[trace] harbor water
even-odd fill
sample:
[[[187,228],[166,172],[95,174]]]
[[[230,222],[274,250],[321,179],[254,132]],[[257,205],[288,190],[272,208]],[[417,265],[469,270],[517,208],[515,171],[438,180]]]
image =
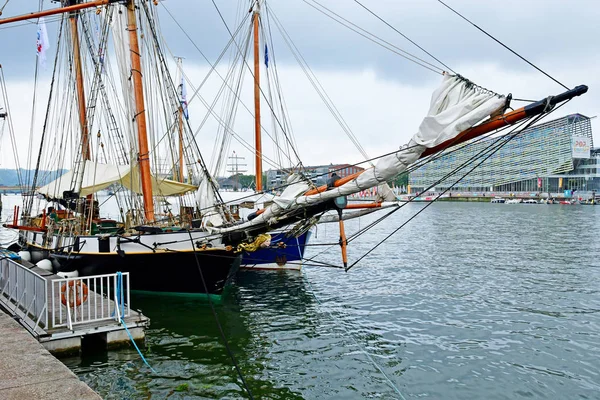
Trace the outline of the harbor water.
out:
[[[600,399],[600,206],[446,203],[434,203],[346,273],[336,268],[308,266],[300,273],[243,271],[214,308],[226,338],[255,398],[284,399],[424,398],[439,399]],[[209,303],[201,296],[166,296],[134,292],[131,304],[151,318],[144,355],[157,373],[150,372],[133,348],[61,360],[105,399],[161,399],[248,398],[225,347]],[[409,204],[349,244],[350,264],[427,204]],[[340,266],[340,247],[314,246],[307,249],[306,256]],[[337,243],[338,224],[319,225],[311,243]],[[375,216],[346,222],[347,234],[367,225]]]

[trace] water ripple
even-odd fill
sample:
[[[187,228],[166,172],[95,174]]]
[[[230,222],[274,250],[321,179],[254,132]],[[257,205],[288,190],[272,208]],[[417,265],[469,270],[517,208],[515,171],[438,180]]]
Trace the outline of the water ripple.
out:
[[[217,309],[223,328],[256,398],[285,399],[335,399],[366,398],[393,399],[398,397],[385,378],[369,359],[373,359],[407,398],[458,399],[484,398],[495,399],[600,398],[600,241],[592,239],[589,233],[597,231],[600,207],[579,207],[436,203],[347,273],[325,268],[305,268],[304,274],[283,274],[254,271],[241,273],[236,284]],[[158,373],[150,374],[131,349],[91,357],[64,360],[80,377],[107,398],[246,398],[206,303],[195,299],[135,295],[132,303],[153,319],[145,354]],[[423,205],[411,204],[355,241],[348,250],[352,263]],[[312,243],[337,241],[337,225],[320,226]],[[335,248],[318,259],[340,265],[339,249]],[[369,222],[368,218],[347,222],[348,234]],[[321,246],[308,249],[309,256],[324,250]]]

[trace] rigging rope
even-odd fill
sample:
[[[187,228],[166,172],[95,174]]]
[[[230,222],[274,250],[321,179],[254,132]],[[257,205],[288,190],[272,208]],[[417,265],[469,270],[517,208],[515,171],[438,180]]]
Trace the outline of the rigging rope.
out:
[[[42,130],[40,145],[32,183],[32,191],[35,190],[38,179],[38,174],[45,140],[48,129],[48,124],[50,116],[51,106],[51,102],[48,102],[46,110],[44,124]],[[57,51],[54,62],[53,71],[48,98],[51,99],[54,91],[56,79],[57,67],[59,56],[59,51]],[[60,48],[64,23],[64,19],[62,19],[59,29],[59,33],[57,41],[57,48]],[[33,196],[31,196],[27,205],[25,208],[27,214],[30,214],[33,200]]]
[[[273,56],[272,62],[274,73],[274,81],[275,83],[277,96],[281,110],[281,114],[289,134],[291,141],[291,146],[297,148],[297,145],[295,135],[293,131],[293,127],[290,120],[290,115],[284,98],[282,95],[283,91],[281,85],[277,60],[275,56],[275,48],[272,36],[270,19],[269,15],[271,10],[265,6],[265,13],[267,24],[268,36]],[[290,144],[286,141],[288,159],[291,153]],[[273,123],[274,129],[276,125]],[[283,132],[284,136],[287,133]]]
[[[17,150],[17,146],[12,119],[12,115],[9,104],[8,97],[6,82],[4,74],[4,70],[0,63],[0,89],[2,92],[2,97],[3,105],[5,109],[5,120],[8,126],[9,133],[13,152],[16,164],[17,175],[17,179],[20,187],[24,189],[24,182],[22,174],[22,170],[20,167],[19,155]]]
[[[282,131],[285,132],[283,125],[280,120],[277,116],[274,109],[272,105],[269,101],[263,90],[259,87],[260,92],[266,103],[269,107],[271,111],[271,115],[277,123]],[[211,0],[224,25],[232,38],[234,37],[226,22],[220,10],[215,1],[216,0]],[[300,166],[302,166],[301,158],[294,147],[291,148]],[[244,58],[244,63],[249,71],[252,77],[254,78],[254,74],[250,66]],[[233,41],[240,52],[241,51],[237,45],[237,42]],[[289,139],[286,134],[285,137]]]
[[[9,2],[11,0],[6,0],[3,6],[1,7],[0,8],[0,16],[2,15],[3,11],[3,10]]]
[[[455,170],[457,171],[465,167],[467,163],[474,159],[477,159],[487,152],[490,152],[478,163],[464,174],[450,186],[439,194],[434,201],[431,202],[426,205],[397,228],[395,229],[381,241],[351,264],[346,270],[347,272],[365,257],[381,245],[402,228],[409,222],[426,209],[443,195],[453,188],[460,181],[503,147],[513,139],[535,123],[549,115],[569,102],[570,100],[567,101],[558,106],[546,113],[531,118],[529,122],[525,121],[521,125],[527,122],[524,128],[517,130],[520,127],[515,126],[513,130],[514,133],[505,135],[500,138],[490,146],[474,156],[457,169]],[[496,145],[500,140],[505,139],[503,143]],[[489,151],[491,149],[494,151]]]
[[[494,147],[496,143],[505,138],[504,136],[499,138],[493,143],[452,170],[423,190],[422,192],[426,192],[452,176],[465,167],[482,156],[485,152]],[[386,218],[408,204],[409,203],[414,201],[414,197],[396,209],[392,210],[385,215],[376,220],[349,237],[348,236],[347,243],[349,243],[357,238],[381,222]],[[434,155],[436,157],[429,157],[422,161],[414,164],[407,172],[412,172],[417,169],[436,160],[449,155],[464,148],[463,147],[459,147],[451,151],[444,151]],[[464,147],[472,145],[487,139],[490,136],[498,132],[492,132],[474,141],[469,143]],[[451,187],[457,184],[465,175],[458,179]],[[513,130],[524,124],[524,122],[518,126],[513,128]],[[445,190],[442,194],[446,192]]]
[[[407,201],[395,208],[389,211],[381,217],[347,237],[347,243],[349,243],[384,220],[385,219],[410,203],[414,202],[414,198]],[[417,169],[437,159],[451,154],[461,149],[459,146],[458,148],[448,151],[448,148],[442,152],[433,155],[424,159],[419,160],[410,166],[403,174],[412,172]],[[315,260],[315,258],[328,251],[335,246],[339,246],[339,242],[335,243],[329,244],[307,244],[304,246],[329,246],[329,247],[309,258],[305,258],[306,261],[320,262],[319,260]],[[509,126],[505,127],[483,136],[472,142],[469,145],[477,143],[484,140],[497,133],[509,128]],[[429,190],[444,179],[440,179],[423,191]],[[372,209],[371,212],[381,211],[382,210]]]
[[[189,236],[189,240],[193,250],[195,260],[200,276],[203,287],[214,318],[226,349],[230,357],[238,375],[239,376],[246,391],[250,399],[253,400],[253,395],[249,388],[240,368],[233,352],[229,345],[228,341],[215,309],[211,296],[209,293],[208,289],[197,254],[196,245],[191,234],[191,231],[187,230]]]
[[[567,90],[571,90],[567,86],[563,84],[553,77],[513,50],[480,27],[471,21],[454,9],[449,6],[442,0],[436,0],[440,3],[463,19],[469,23],[502,46],[524,61],[543,74]]]
[[[365,150],[360,143],[355,135],[350,128],[316,76],[283,26],[283,25],[269,6],[270,11],[273,15],[273,20],[288,47],[296,59],[307,78],[317,93],[332,115],[363,157],[369,158]]]
[[[249,151],[254,152],[253,146],[242,138],[215,113],[214,108],[218,99],[225,87],[229,89],[236,97],[239,103],[247,110],[249,114],[253,116],[252,112],[237,94],[237,90],[231,87],[228,83],[228,78],[233,71],[232,67],[225,78],[219,73],[216,67],[226,53],[229,46],[235,42],[235,38],[248,17],[247,15],[232,36],[227,45],[223,50],[214,64],[206,57],[199,47],[166,7],[162,1],[160,4],[165,10],[188,39],[191,43],[207,62],[211,67],[208,73],[198,87],[195,89],[192,83],[186,76],[186,81],[190,86],[194,92],[192,96],[188,99],[188,106],[197,95],[200,100],[207,109],[207,113],[203,120],[194,133],[194,139],[198,134],[208,119],[209,115],[213,116],[219,124],[229,131],[232,136]],[[213,71],[224,82],[211,106],[199,95],[199,91],[208,80]],[[268,163],[272,166],[276,167],[277,163],[263,154],[263,161]],[[265,128],[261,126],[261,128],[270,138],[271,136]]]
[[[449,66],[444,63],[434,56],[429,52],[412,40],[378,15],[371,10],[365,6],[358,0],[354,0],[355,2],[367,11],[389,27],[399,34],[414,45],[431,57],[442,65],[448,70],[456,74]]]
[[[416,64],[437,74],[442,74],[443,70],[437,66],[410,53],[381,38],[362,28],[336,13],[315,0],[310,0],[328,12],[326,12],[318,8],[311,4],[306,0],[301,0],[305,3],[334,21],[376,44]],[[345,22],[342,22],[334,17],[336,17]],[[358,30],[359,30],[365,33],[358,32]]]

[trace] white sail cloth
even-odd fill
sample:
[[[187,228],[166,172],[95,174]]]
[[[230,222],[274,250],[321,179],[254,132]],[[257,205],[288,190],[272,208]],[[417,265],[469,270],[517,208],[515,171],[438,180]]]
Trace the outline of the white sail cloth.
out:
[[[196,202],[202,213],[202,221],[201,223],[203,228],[210,232],[213,227],[220,226],[224,223],[225,219],[221,214],[220,209],[214,205],[216,204],[215,192],[209,180],[204,175],[196,194]],[[215,182],[216,189],[218,189],[218,184]]]
[[[319,203],[361,191],[378,185],[390,179],[407,170],[409,166],[418,160],[424,151],[446,141],[454,138],[461,132],[471,127],[496,112],[504,106],[506,101],[505,97],[481,90],[476,87],[470,82],[460,77],[446,74],[441,85],[432,95],[429,112],[420,125],[419,130],[411,139],[408,144],[404,146],[397,152],[380,159],[375,166],[366,170],[355,179],[338,187],[313,195],[300,195],[304,192],[305,182],[299,182],[287,188],[282,195],[274,199],[275,204],[271,205],[259,216],[253,220],[244,224],[217,230],[224,232],[266,223],[272,223],[287,210]],[[287,191],[297,196],[286,196]]]
[[[142,193],[139,171],[137,167],[132,168],[128,165],[118,165],[97,163],[87,160],[85,166],[82,184],[79,190],[76,188],[78,184],[76,175],[74,171],[69,171],[57,179],[42,187],[37,190],[38,193],[54,198],[62,198],[64,191],[74,190],[79,192],[79,196],[86,196],[104,189],[114,183],[119,183],[126,188],[136,193]],[[186,193],[197,189],[197,186],[166,179],[162,179],[152,176],[151,178],[153,195],[169,196]]]

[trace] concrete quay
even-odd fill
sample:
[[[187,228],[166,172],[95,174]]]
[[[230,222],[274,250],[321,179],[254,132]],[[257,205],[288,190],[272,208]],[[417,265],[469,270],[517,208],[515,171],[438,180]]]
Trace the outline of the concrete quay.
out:
[[[26,330],[16,321],[0,309],[0,399],[23,400],[35,399],[39,400],[54,399],[68,400],[72,399],[91,400],[98,400],[102,398],[86,384],[78,379],[76,375],[52,355]]]

